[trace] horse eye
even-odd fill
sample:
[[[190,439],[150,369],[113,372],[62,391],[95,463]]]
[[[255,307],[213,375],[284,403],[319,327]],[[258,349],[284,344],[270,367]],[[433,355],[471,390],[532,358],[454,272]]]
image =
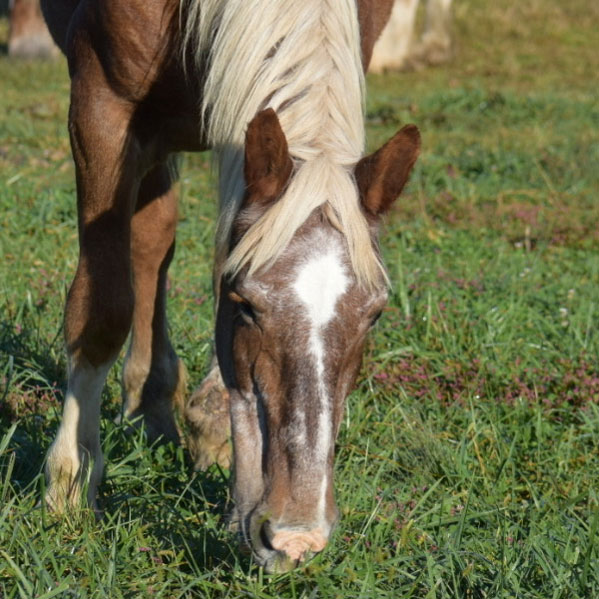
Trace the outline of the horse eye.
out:
[[[255,314],[253,308],[248,302],[244,301],[238,303],[238,307],[241,314],[244,319],[254,322],[255,320]]]
[[[250,303],[241,296],[232,290],[228,295],[229,297],[236,305],[242,318],[247,322],[254,322],[256,317],[255,313]]]
[[[370,326],[373,327],[380,318],[382,314],[382,311],[380,311],[372,318]]]

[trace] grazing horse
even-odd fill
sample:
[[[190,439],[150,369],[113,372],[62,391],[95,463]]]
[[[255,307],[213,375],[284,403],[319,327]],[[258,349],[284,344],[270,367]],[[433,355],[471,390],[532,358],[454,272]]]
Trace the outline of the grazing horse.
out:
[[[421,39],[414,43],[413,37],[416,21],[416,16],[419,0],[395,0],[390,18],[383,32],[375,45],[370,65],[370,70],[379,73],[388,70],[398,70],[404,68],[417,68],[426,65],[436,65],[447,61],[451,55],[451,8],[452,0],[427,0],[425,24]]]
[[[100,397],[106,376],[131,332],[123,374],[124,412],[129,417],[141,416],[151,437],[178,438],[171,406],[181,392],[183,373],[169,339],[165,310],[167,269],[174,251],[177,204],[172,153],[214,149],[219,163],[220,204],[214,272],[217,307],[215,339],[219,369],[208,374],[211,402],[222,404],[206,413],[193,444],[206,454],[203,464],[228,457],[221,452],[230,425],[233,443],[235,522],[259,563],[269,570],[285,570],[324,548],[338,515],[333,492],[333,453],[344,402],[357,374],[366,335],[387,300],[387,280],[377,247],[377,223],[402,190],[419,151],[419,130],[407,125],[373,155],[363,157],[363,70],[391,8],[390,2],[357,0],[127,0],[41,0],[52,35],[67,57],[72,86],[68,126],[76,169],[80,256],[64,314],[69,377],[61,424],[47,457],[47,503],[58,511],[77,503],[86,482],[88,502],[94,505],[103,462],[99,433]]]

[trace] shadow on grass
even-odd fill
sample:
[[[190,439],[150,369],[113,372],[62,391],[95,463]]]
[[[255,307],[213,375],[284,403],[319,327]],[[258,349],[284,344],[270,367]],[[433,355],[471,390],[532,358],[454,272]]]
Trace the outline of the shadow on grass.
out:
[[[105,390],[101,434],[106,463],[104,480],[100,487],[100,503],[107,521],[115,521],[120,517],[155,541],[161,560],[169,561],[167,556],[177,556],[178,567],[196,574],[215,567],[233,569],[239,558],[235,536],[227,531],[227,515],[229,499],[227,474],[214,468],[204,473],[193,473],[193,463],[183,448],[168,444],[148,446],[143,430],[131,430],[128,424],[116,425],[114,419],[120,410],[120,403]],[[45,339],[36,323],[43,314],[24,310],[15,315],[5,313],[0,321],[0,440],[16,425],[6,449],[11,462],[10,484],[16,489],[33,489],[43,469],[45,456],[58,427],[66,385],[66,371],[60,331],[50,340]],[[99,534],[103,524],[98,524]]]
[[[177,556],[177,568],[195,575],[217,568],[233,570],[239,559],[235,536],[227,530],[230,505],[228,474],[215,466],[204,472],[192,472],[193,463],[184,448],[171,443],[147,445],[143,431],[127,429],[126,425],[116,425],[111,422],[106,427],[107,464],[104,482],[101,486],[101,505],[107,518],[135,523],[153,543],[153,547],[140,547],[139,551],[151,551],[166,563]]]
[[[41,408],[46,407],[46,402],[62,399],[62,386],[66,383],[64,363],[57,348],[57,338],[49,342],[41,339],[36,329],[16,327],[10,322],[2,321],[0,325],[0,398],[3,405],[2,419],[13,419],[33,413],[39,412]]]
[[[17,316],[3,318],[0,322],[0,437],[4,436],[12,424],[18,423],[8,447],[13,451],[16,459],[11,479],[22,488],[31,484],[41,471],[46,450],[55,429],[61,407],[62,389],[65,383],[64,372],[58,333],[50,342],[43,338],[31,317],[21,313]]]

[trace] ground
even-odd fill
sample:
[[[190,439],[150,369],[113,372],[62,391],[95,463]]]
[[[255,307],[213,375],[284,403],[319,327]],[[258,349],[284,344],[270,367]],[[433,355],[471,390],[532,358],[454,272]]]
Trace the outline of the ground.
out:
[[[415,122],[423,134],[423,151],[406,193],[386,220],[382,242],[393,287],[391,300],[370,341],[357,388],[350,397],[337,446],[336,487],[342,518],[329,547],[303,570],[269,579],[238,550],[235,536],[225,528],[229,473],[215,469],[194,475],[184,448],[164,446],[149,452],[140,434],[131,436],[112,421],[118,413],[120,361],[108,381],[102,425],[107,467],[101,490],[104,518],[98,523],[90,512],[57,519],[37,504],[43,493],[42,460],[57,427],[65,381],[60,315],[76,259],[74,180],[66,130],[68,84],[65,63],[12,62],[0,55],[0,561],[0,597],[152,597],[527,598],[588,598],[599,595],[599,336],[597,332],[599,271],[599,168],[599,99],[595,74],[599,71],[599,8],[584,0],[486,3],[464,0],[455,4],[455,60],[442,68],[368,78],[367,128],[370,147],[376,147],[404,123]],[[169,293],[172,336],[196,386],[209,365],[211,340],[210,265],[215,212],[209,156],[190,155],[183,158],[181,222]],[[0,42],[6,39],[6,21],[0,21]]]

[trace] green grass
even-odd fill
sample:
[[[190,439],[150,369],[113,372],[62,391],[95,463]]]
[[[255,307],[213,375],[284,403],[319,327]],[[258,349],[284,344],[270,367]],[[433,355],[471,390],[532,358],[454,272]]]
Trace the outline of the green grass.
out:
[[[599,214],[596,201],[599,177],[598,9],[585,0],[488,3],[464,0],[456,5],[457,57],[448,67],[368,79],[367,124],[369,143],[374,149],[404,122],[415,122],[423,133],[423,151],[408,189],[387,219],[382,242],[393,285],[391,301],[369,344],[357,390],[350,396],[338,443],[335,486],[342,519],[328,548],[299,572],[267,577],[239,552],[234,535],[226,530],[229,472],[192,473],[184,448],[147,448],[141,435],[130,437],[112,421],[119,409],[119,363],[108,379],[102,428],[107,467],[100,494],[105,517],[98,523],[87,511],[58,520],[38,503],[43,490],[42,463],[59,421],[65,376],[61,323],[65,295],[76,264],[76,221],[73,172],[66,130],[68,87],[65,64],[12,63],[0,55],[0,534],[0,598],[91,597],[427,598],[590,598],[599,596],[599,337],[597,332],[599,273]],[[199,383],[209,363],[211,339],[210,275],[215,209],[207,156],[184,157],[178,248],[171,272],[169,312],[174,343],[189,368],[192,386]]]

